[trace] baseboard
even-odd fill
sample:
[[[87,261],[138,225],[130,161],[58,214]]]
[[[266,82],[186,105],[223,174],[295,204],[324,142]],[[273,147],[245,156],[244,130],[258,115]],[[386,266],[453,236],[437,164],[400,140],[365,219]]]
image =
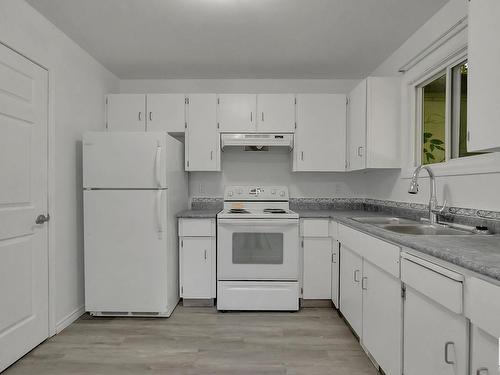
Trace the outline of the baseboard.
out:
[[[60,333],[63,330],[75,321],[81,316],[85,313],[85,307],[82,305],[70,313],[60,321],[56,324],[56,334]]]

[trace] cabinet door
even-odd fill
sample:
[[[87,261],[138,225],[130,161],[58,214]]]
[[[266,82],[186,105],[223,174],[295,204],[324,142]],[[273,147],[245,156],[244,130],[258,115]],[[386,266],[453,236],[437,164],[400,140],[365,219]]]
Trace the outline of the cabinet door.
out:
[[[401,281],[393,276],[365,260],[363,262],[363,276],[362,280],[363,298],[363,334],[362,341],[364,345],[387,375],[400,375],[402,371],[402,310]]]
[[[333,244],[332,248],[331,271],[331,299],[336,308],[340,307],[339,306],[339,284],[340,278],[339,271],[340,273],[339,265],[339,261],[340,257],[339,250],[340,246],[338,241],[332,240]]]
[[[212,282],[213,275],[212,274],[212,241],[210,237],[181,237],[180,276],[181,296],[184,298],[211,298]]]
[[[193,94],[188,97],[187,112],[186,149],[186,170],[191,171],[216,171],[220,170],[220,158],[219,135],[217,130],[216,113],[216,94]]]
[[[362,292],[361,288],[362,266],[362,258],[350,250],[343,246],[342,245],[340,252],[340,310],[352,328],[360,338],[361,337],[362,331]]]
[[[295,126],[295,94],[259,94],[257,97],[257,132],[270,133],[293,133]]]
[[[497,375],[500,373],[499,368],[499,339],[490,335],[478,327],[472,325],[471,334],[471,375]]]
[[[332,240],[328,237],[325,238],[303,238],[304,243],[303,284],[303,299],[331,299],[331,247]]]
[[[147,131],[165,131],[171,133],[184,133],[185,129],[185,94],[147,94]]]
[[[241,133],[255,132],[256,116],[256,94],[220,94],[218,97],[218,124],[220,132],[228,132]]]
[[[344,171],[346,159],[346,96],[333,94],[299,94],[297,98],[297,127],[295,132],[294,163],[294,171]]]
[[[349,96],[348,113],[348,151],[349,161],[348,159],[349,170],[355,170],[364,169],[366,166],[366,126],[367,104],[367,81],[365,79],[353,89]]]
[[[500,33],[500,2],[496,0],[473,0],[469,2],[468,33],[469,37],[468,48],[468,123],[468,151],[500,151],[500,127],[497,121],[500,117],[500,107],[498,103],[498,88],[500,84],[500,49],[497,44],[492,44],[492,37]]]
[[[142,94],[112,94],[107,96],[107,105],[106,110],[107,120],[107,127],[108,131],[146,131],[146,95]]]
[[[407,286],[406,297],[404,307],[404,375],[436,374],[443,375],[464,375],[468,373],[467,364],[468,354],[467,337],[468,327],[467,320],[462,316],[450,311]]]

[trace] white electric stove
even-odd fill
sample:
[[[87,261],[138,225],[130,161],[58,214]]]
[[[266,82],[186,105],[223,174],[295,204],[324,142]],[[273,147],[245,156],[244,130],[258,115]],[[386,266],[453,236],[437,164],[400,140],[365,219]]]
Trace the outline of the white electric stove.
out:
[[[217,310],[298,310],[299,294],[299,223],[298,214],[290,210],[288,188],[281,186],[231,186],[225,188],[224,209],[217,216],[218,233],[217,260]]]

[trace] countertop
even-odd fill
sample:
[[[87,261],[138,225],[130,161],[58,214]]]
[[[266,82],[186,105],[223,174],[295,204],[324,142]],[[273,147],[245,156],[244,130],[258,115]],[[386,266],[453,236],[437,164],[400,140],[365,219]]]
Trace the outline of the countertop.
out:
[[[352,217],[369,216],[387,216],[387,213],[370,212],[359,210],[295,210],[301,218],[330,218],[336,221],[389,242],[421,252],[435,257],[480,274],[500,281],[500,235],[461,235],[457,236],[439,235],[412,235],[395,233],[370,224],[363,224],[351,219]]]
[[[220,209],[188,209],[190,210],[185,210],[180,212],[175,216],[178,218],[216,218],[217,213],[220,212]]]

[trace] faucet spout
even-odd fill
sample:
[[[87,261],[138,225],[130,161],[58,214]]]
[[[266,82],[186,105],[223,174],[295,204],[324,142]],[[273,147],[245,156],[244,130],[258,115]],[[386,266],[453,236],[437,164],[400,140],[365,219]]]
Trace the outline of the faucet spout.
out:
[[[430,186],[429,213],[429,221],[433,224],[437,224],[437,217],[436,210],[438,205],[436,184],[434,172],[432,170],[428,165],[419,165],[415,170],[413,174],[408,192],[411,194],[417,194],[419,189],[418,179],[420,173],[422,169],[426,170],[429,176]]]

